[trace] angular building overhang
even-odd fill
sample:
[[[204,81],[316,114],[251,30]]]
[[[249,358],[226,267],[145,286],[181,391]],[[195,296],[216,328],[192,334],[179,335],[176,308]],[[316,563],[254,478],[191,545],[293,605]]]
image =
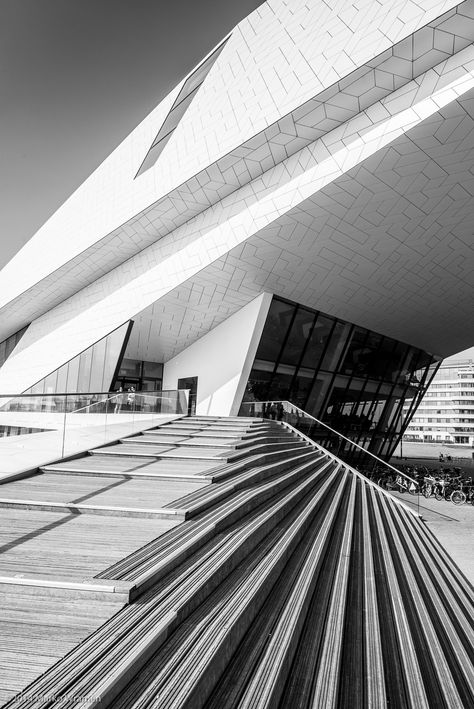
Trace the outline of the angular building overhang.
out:
[[[69,199],[3,272],[4,284],[3,303],[17,304],[24,316],[5,320],[6,326],[15,329],[60,302],[219,200],[341,124],[470,44],[474,35],[471,4],[462,2],[455,11],[453,2],[428,3],[421,9],[419,3],[379,3],[367,26],[366,8],[329,11],[324,3],[303,4],[289,12],[283,2],[271,7],[265,4],[237,27],[154,168],[137,180],[132,177],[180,88],[181,83]],[[294,52],[299,57],[290,70],[299,81],[287,85],[284,66],[279,67],[284,46],[287,67]],[[321,43],[312,41],[315,20],[328,26]],[[224,125],[205,119],[211,102],[213,111],[225,117]],[[245,64],[245,81],[236,75],[235,61],[244,62],[244,54],[249,62]],[[37,264],[37,257],[50,247],[50,259]],[[251,112],[256,95],[260,102],[257,110]],[[191,172],[187,168],[190,161],[196,162]],[[276,52],[280,60],[268,61]],[[29,265],[34,261],[37,265],[33,273]],[[263,44],[259,39],[271,35]],[[358,13],[365,14],[361,24]]]
[[[160,356],[165,362],[263,292],[277,294],[444,357],[472,344],[471,316],[474,300],[471,279],[474,257],[470,201],[472,192],[474,57],[474,2],[469,0],[454,7],[449,1],[421,9],[419,4],[383,3],[383,14],[375,12],[362,42],[360,16],[353,10],[350,43],[345,30],[328,44],[314,42],[318,14],[328,12],[325,3],[297,3],[292,19],[284,2],[265,4],[239,26],[230,37],[154,166],[133,179],[183,83],[155,111],[109,158],[3,271],[0,339],[32,323],[0,375],[0,388],[22,391],[141,312],[159,312]],[[262,74],[247,73],[245,91],[229,125],[223,118],[240,84],[241,42],[251,47]],[[267,76],[269,56],[273,78],[260,98],[259,110],[251,111],[262,76]],[[345,27],[345,9],[331,10],[327,27]],[[288,32],[292,47],[308,60],[305,70],[286,45]],[[206,123],[211,96],[213,109],[221,120]],[[51,250],[46,268],[35,256]],[[230,65],[236,74],[235,82],[225,83]],[[299,71],[305,82],[292,86]],[[311,22],[298,21],[308,11]]]

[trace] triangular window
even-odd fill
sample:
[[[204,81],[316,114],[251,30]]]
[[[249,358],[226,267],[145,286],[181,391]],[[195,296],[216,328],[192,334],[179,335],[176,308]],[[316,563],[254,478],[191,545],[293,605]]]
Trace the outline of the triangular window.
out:
[[[188,78],[183,85],[149,150],[144,160],[137,173],[136,177],[144,172],[154,165],[187,109],[196,95],[199,89],[222,50],[228,38],[226,38],[213,53],[202,62]]]

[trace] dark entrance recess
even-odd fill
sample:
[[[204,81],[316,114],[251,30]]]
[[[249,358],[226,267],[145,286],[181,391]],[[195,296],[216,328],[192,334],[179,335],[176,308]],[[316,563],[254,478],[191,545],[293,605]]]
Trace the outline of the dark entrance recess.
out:
[[[178,379],[178,389],[189,389],[190,391],[188,405],[188,415],[191,416],[195,414],[196,410],[197,388],[198,377],[188,377],[186,378]]]

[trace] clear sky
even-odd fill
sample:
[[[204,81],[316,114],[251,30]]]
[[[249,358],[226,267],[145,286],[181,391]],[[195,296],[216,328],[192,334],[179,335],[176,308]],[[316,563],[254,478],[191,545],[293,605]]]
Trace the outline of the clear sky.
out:
[[[112,0],[0,0],[0,270],[46,220],[201,58],[242,19],[261,4],[260,0]]]

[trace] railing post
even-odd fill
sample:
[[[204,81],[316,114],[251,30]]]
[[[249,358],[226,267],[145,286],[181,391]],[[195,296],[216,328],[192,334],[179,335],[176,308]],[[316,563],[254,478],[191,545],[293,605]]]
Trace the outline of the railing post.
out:
[[[67,402],[68,398],[66,393],[64,401],[63,431],[62,442],[62,450],[61,457],[64,458],[65,454],[65,441],[66,433],[67,411]]]

